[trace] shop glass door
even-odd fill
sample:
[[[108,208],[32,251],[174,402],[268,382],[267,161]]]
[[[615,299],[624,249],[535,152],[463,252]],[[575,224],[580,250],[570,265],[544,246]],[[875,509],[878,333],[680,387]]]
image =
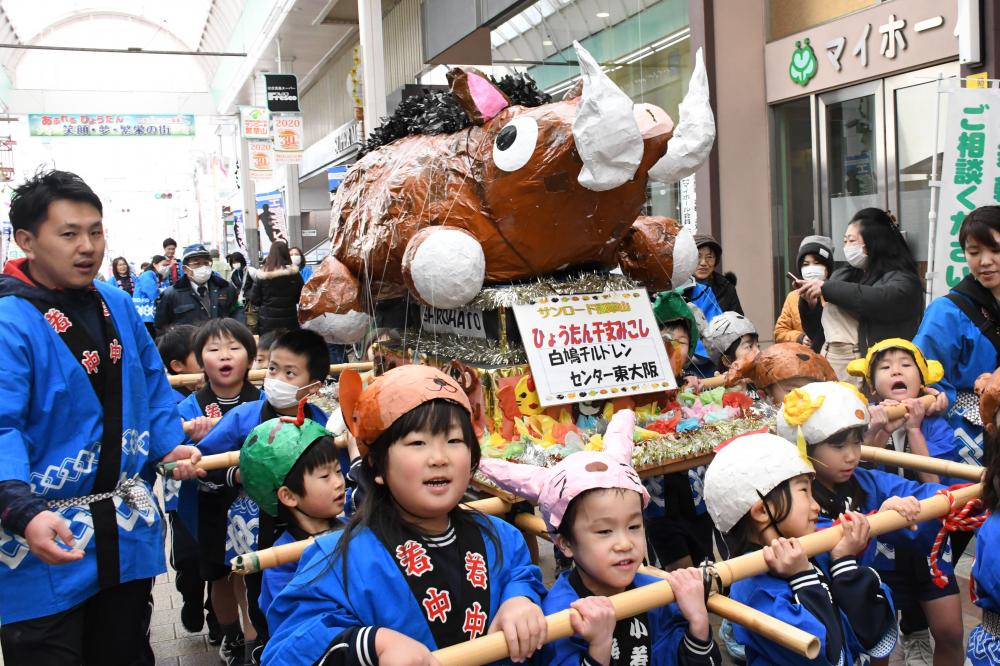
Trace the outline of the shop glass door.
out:
[[[835,259],[844,260],[841,246],[846,227],[857,211],[872,206],[885,208],[887,199],[884,162],[884,137],[882,91],[882,83],[877,81],[819,95],[820,175],[821,199],[824,209],[822,229],[824,234],[831,236],[837,249]]]
[[[921,275],[925,272],[927,260],[931,195],[930,181],[940,179],[947,110],[947,94],[938,94],[938,75],[942,77],[941,89],[946,89],[950,82],[945,80],[959,76],[959,66],[956,62],[897,76],[885,80],[886,124],[888,153],[887,170],[889,186],[889,207],[895,213],[912,252],[921,269]],[[938,122],[939,129],[937,173],[931,174],[933,159],[935,134],[934,127],[936,103],[939,107]]]

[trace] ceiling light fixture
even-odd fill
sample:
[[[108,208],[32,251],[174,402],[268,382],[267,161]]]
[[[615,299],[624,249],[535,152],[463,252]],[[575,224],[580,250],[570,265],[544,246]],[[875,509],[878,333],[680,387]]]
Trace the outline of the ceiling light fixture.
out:
[[[595,15],[599,18],[606,18],[610,17],[610,13],[606,11],[601,11]]]
[[[548,39],[546,39],[541,43],[545,46],[552,46],[553,44],[552,40]]]

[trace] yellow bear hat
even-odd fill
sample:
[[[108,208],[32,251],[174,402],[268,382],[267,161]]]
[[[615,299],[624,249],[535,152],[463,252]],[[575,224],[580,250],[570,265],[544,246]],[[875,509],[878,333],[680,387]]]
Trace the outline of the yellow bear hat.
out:
[[[853,376],[863,377],[871,384],[873,383],[871,362],[876,354],[889,349],[902,349],[912,354],[919,369],[925,386],[929,386],[938,382],[943,378],[944,374],[943,366],[937,360],[926,360],[920,349],[910,341],[900,338],[890,338],[879,342],[869,348],[864,359],[856,359],[850,362],[847,367],[848,373]]]

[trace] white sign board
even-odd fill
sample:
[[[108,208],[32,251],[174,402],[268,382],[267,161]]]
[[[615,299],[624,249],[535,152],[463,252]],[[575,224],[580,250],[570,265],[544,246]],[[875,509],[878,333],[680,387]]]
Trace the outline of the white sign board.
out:
[[[440,309],[422,305],[421,312],[422,328],[434,333],[442,333],[477,338],[486,338],[483,310],[476,308]]]
[[[541,404],[545,406],[676,389],[676,384],[647,293],[643,290],[543,297],[528,305],[514,306],[515,315]]]
[[[269,112],[264,108],[259,107],[241,106],[240,111],[241,135],[244,139],[267,139],[271,138],[270,119]]]
[[[963,88],[953,91],[949,96],[949,105],[943,151],[942,180],[938,208],[937,232],[934,241],[934,276],[932,284],[932,298],[943,296],[970,272],[958,239],[960,227],[967,214],[979,206],[996,205],[1000,199],[1000,90]]]

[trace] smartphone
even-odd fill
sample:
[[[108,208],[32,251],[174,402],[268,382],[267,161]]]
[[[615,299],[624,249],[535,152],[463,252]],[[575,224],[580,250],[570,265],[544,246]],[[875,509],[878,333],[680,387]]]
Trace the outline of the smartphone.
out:
[[[788,278],[795,282],[798,282],[802,280],[791,272],[787,272],[786,274]]]

